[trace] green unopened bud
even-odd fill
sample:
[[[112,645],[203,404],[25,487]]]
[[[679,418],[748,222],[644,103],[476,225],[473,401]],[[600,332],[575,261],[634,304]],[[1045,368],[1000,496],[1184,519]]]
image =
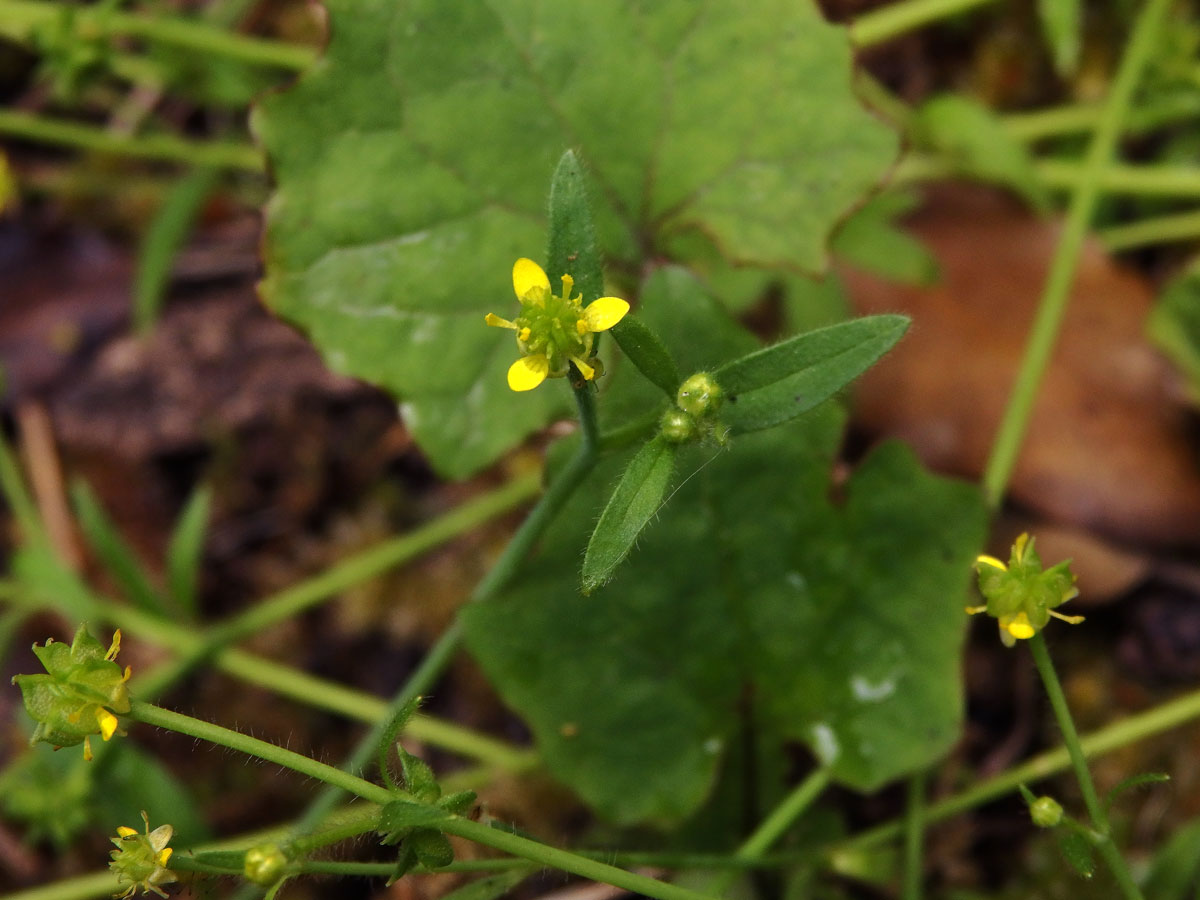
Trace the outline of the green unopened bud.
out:
[[[264,887],[270,886],[279,880],[288,862],[287,858],[277,844],[264,844],[247,850],[244,860],[244,875],[247,880]]]
[[[664,439],[670,443],[679,444],[693,440],[697,435],[696,423],[693,417],[683,410],[676,408],[672,408],[665,411],[660,421],[660,433]]]
[[[1030,816],[1035,825],[1042,828],[1052,828],[1061,823],[1063,816],[1063,808],[1055,799],[1049,796],[1040,796],[1029,805]]]
[[[702,372],[694,374],[685,380],[678,390],[676,401],[679,408],[697,418],[703,418],[714,413],[719,406],[724,395],[722,390],[711,375]]]
[[[117,714],[127,713],[131,707],[126,684],[131,674],[128,667],[123,670],[114,660],[120,648],[120,630],[115,632],[108,651],[81,625],[69,647],[61,642],[48,641],[44,646],[34,645],[33,650],[46,669],[47,674],[17,675],[12,680],[21,687],[26,710],[37,723],[31,742],[45,741],[59,748],[84,743],[84,758],[91,759],[90,735],[99,734],[107,742],[118,729]]]

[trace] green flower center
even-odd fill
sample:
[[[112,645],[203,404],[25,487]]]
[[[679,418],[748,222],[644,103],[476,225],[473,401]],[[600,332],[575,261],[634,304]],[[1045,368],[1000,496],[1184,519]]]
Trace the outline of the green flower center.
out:
[[[592,332],[587,329],[581,303],[583,295],[569,296],[574,283],[564,278],[562,295],[556,295],[535,288],[526,298],[522,298],[522,314],[515,319],[518,345],[523,354],[543,354],[549,362],[549,375],[554,376],[565,374],[571,358],[587,359],[590,355],[594,340]]]

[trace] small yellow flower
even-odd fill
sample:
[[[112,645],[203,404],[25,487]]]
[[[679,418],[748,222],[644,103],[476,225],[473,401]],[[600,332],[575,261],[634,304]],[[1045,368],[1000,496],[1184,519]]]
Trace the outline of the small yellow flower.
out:
[[[582,307],[582,295],[571,296],[575,282],[569,274],[562,275],[562,296],[552,294],[548,276],[537,263],[522,257],[513,266],[513,288],[522,307],[521,315],[511,321],[489,313],[484,320],[490,326],[514,330],[522,357],[508,369],[508,384],[514,392],[534,389],[548,377],[563,377],[572,363],[586,381],[595,378],[598,361],[592,357],[593,335],[610,329],[622,319],[630,308],[625,300],[614,297],[602,297]]]
[[[1082,622],[1083,616],[1066,616],[1053,609],[1078,595],[1068,561],[1043,570],[1041,561],[1034,548],[1034,539],[1023,533],[1015,541],[1008,565],[993,556],[981,555],[976,560],[980,592],[988,601],[986,605],[965,608],[969,614],[988,613],[997,619],[1002,641],[1006,646],[1013,646],[1017,640],[1028,640],[1044,627],[1052,616],[1073,625]]]
[[[117,849],[111,852],[110,870],[117,874],[118,886],[128,888],[118,897],[130,899],[140,887],[143,894],[152,892],[164,898],[168,896],[159,885],[175,882],[177,878],[167,866],[173,850],[167,846],[173,835],[173,827],[167,823],[150,831],[147,814],[143,811],[142,816],[146,830],[140,833],[126,825],[117,828],[117,837],[110,839]]]

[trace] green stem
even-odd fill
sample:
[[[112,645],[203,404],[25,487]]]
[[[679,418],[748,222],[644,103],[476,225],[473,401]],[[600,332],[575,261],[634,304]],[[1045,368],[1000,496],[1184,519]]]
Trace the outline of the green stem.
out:
[[[730,859],[742,866],[749,866],[764,858],[769,850],[811,805],[830,782],[829,769],[819,767],[802,780],[743,842],[732,855]],[[723,895],[728,892],[736,877],[736,871],[730,870],[713,880],[710,889],[713,894]]]
[[[1063,231],[1055,252],[1012,395],[999,428],[982,480],[985,497],[992,508],[998,507],[1010,479],[1040,385],[1060,329],[1084,238],[1098,202],[1105,168],[1110,164],[1122,122],[1141,74],[1153,50],[1155,38],[1171,0],[1149,0],[1139,16],[1105,105],[1103,115],[1092,137],[1079,181],[1072,196]],[[1192,178],[1200,188],[1200,178],[1193,173]]]
[[[1060,773],[1071,766],[1070,754],[1064,746],[1039,755],[1014,768],[979,782],[964,792],[944,799],[927,807],[924,818],[927,825],[950,818],[1015,791],[1019,785],[1033,783]],[[1085,757],[1094,757],[1140,741],[1200,718],[1200,691],[1195,691],[1142,713],[1136,714],[1084,736],[1080,742]],[[904,825],[901,820],[881,824],[836,845],[849,849],[875,846],[893,840],[902,834]]]
[[[22,111],[0,110],[0,133],[15,138],[72,147],[84,150],[186,164],[190,166],[240,170],[249,172],[262,173],[265,167],[261,152],[248,144],[212,141],[196,142],[165,134],[136,136],[115,134],[96,127],[70,122],[51,120]]]
[[[1113,844],[1110,825],[1104,808],[1097,793],[1070,711],[1067,701],[1046,646],[1043,632],[1039,631],[1027,641],[1061,731],[1065,745],[1093,827],[1100,838],[1098,848],[1128,900],[1141,900],[1142,895],[1134,882],[1125,862]]]
[[[128,717],[143,723],[179,733],[234,750],[245,755],[257,758],[303,774],[325,783],[337,785],[345,791],[370,802],[383,805],[397,799],[413,799],[406,794],[394,793],[385,788],[304,755],[216,724],[188,716],[147,703],[134,700]]]
[[[1180,166],[1141,166],[1112,164],[1096,176],[1095,189],[1104,193],[1177,198],[1200,197],[1200,175],[1195,168]],[[892,186],[951,178],[961,174],[961,168],[957,162],[948,158],[915,154],[904,157],[892,175]],[[1058,191],[1080,191],[1088,170],[1088,163],[1059,159],[1038,159],[1032,163],[1044,187]]]
[[[397,799],[413,800],[409,795],[382,787],[339,769],[286,749],[217,725],[135,700],[129,714],[135,720],[197,738],[284,767],[337,787],[344,791],[381,806]],[[702,900],[702,894],[630,872],[460,817],[455,816],[437,824],[440,830],[534,862],[661,900]]]
[[[456,817],[439,826],[444,831],[540,864],[574,874],[587,879],[608,884],[658,900],[710,900],[707,895],[652,878],[633,873],[525,838],[518,835],[466,819]]]
[[[923,848],[925,824],[925,803],[926,781],[925,772],[919,772],[910,777],[908,784],[906,810],[904,822],[904,880],[902,892],[903,900],[921,900],[923,892]]]
[[[900,0],[860,16],[849,25],[850,41],[857,47],[873,46],[940,19],[955,15],[985,4],[992,0]]]
[[[80,39],[120,36],[137,37],[153,42],[185,48],[210,56],[218,56],[246,63],[299,71],[306,69],[315,61],[317,54],[312,48],[275,42],[229,32],[200,22],[176,17],[148,16],[108,9],[98,10],[80,6],[73,8],[75,29]],[[54,25],[63,11],[56,4],[34,0],[5,0],[0,10],[0,20],[10,27],[19,27],[27,33],[34,28]]]
[[[828,768],[818,768],[811,773],[792,790],[789,794],[759,825],[734,853],[734,859],[746,863],[761,859],[811,805],[828,785],[831,777]]]
[[[1185,212],[1149,218],[1123,225],[1106,228],[1098,233],[1098,237],[1110,252],[1117,252],[1148,245],[1172,242],[1184,242],[1200,239],[1200,210],[1190,210]]]

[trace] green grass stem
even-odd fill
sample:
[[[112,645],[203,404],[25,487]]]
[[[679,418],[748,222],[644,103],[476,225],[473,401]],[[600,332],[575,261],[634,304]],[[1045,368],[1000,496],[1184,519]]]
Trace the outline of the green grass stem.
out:
[[[1149,0],[1139,15],[1092,138],[1068,208],[1066,220],[1051,266],[1009,402],[1002,420],[981,483],[989,506],[998,508],[1010,480],[1040,386],[1061,327],[1085,235],[1094,214],[1101,191],[1109,187],[1106,171],[1111,165],[1119,133],[1135,89],[1150,58],[1170,0]],[[1200,192],[1200,174],[1191,169],[1189,177]],[[1046,171],[1044,162],[1038,170]]]
[[[281,43],[235,33],[195,20],[169,16],[148,15],[94,7],[79,6],[74,8],[74,24],[80,39],[121,36],[139,38],[150,42],[188,49],[205,55],[216,56],[251,64],[300,71],[308,68],[317,57],[317,51],[309,47]],[[28,33],[36,28],[54,26],[63,12],[61,6],[44,0],[6,0],[0,7],[0,22],[8,33]]]
[[[900,0],[861,15],[849,25],[850,38],[854,45],[861,48],[880,44],[906,33],[945,18],[957,15],[988,3],[993,0]]]
[[[13,110],[0,110],[0,134],[10,137],[95,152],[181,164],[202,168],[230,169],[258,173],[265,172],[265,163],[258,149],[247,143],[190,140],[167,134],[141,135],[125,135],[113,133],[99,127],[46,118],[35,114]]]

